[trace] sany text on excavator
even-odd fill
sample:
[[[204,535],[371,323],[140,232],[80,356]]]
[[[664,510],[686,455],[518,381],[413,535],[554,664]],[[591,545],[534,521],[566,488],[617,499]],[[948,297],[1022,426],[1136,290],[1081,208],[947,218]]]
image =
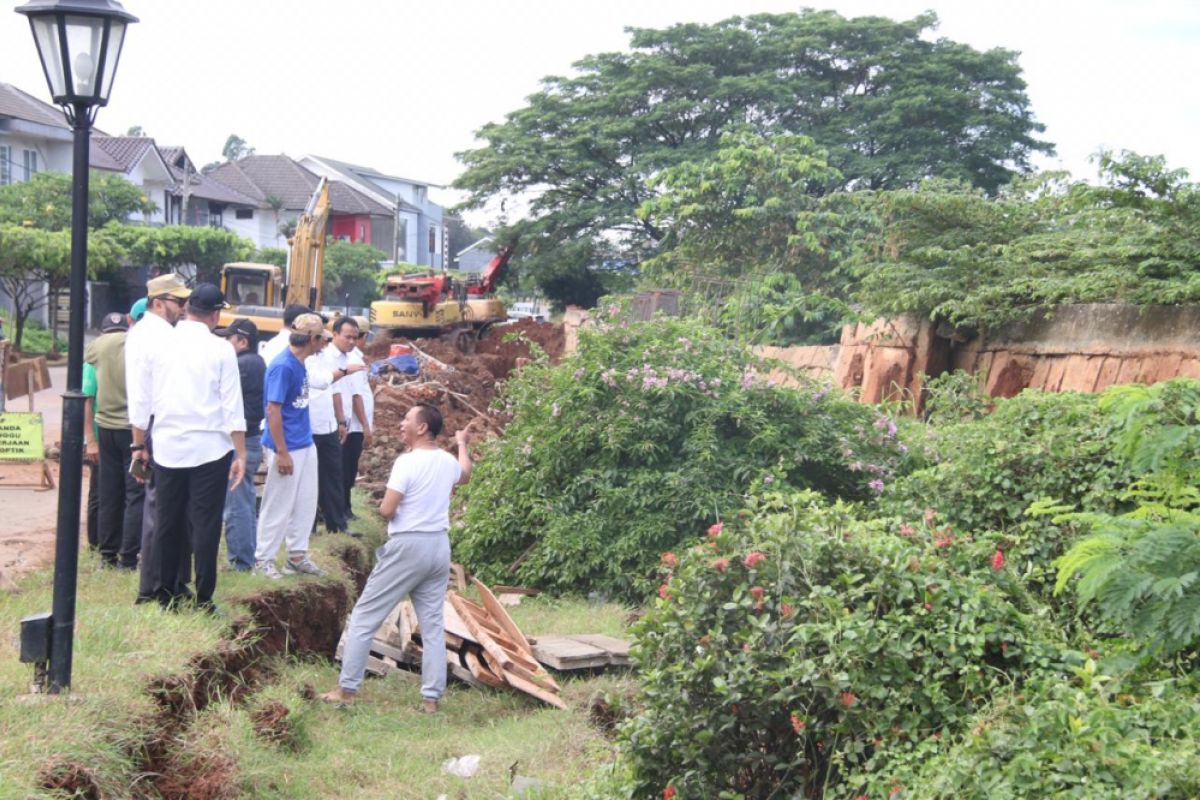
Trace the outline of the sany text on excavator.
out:
[[[372,338],[410,338],[444,335],[451,336],[461,351],[472,352],[475,343],[491,325],[507,319],[507,313],[503,303],[493,295],[513,252],[513,246],[506,246],[501,249],[478,276],[462,281],[456,280],[445,274],[424,273],[390,276],[386,282],[384,299],[373,303],[370,310]]]
[[[226,326],[236,318],[248,318],[255,322],[262,341],[281,330],[284,309],[290,304],[303,304],[320,311],[326,240],[326,229],[330,212],[329,186],[325,178],[321,178],[302,215],[298,218],[294,235],[290,238],[286,274],[276,265],[245,262],[228,263],[221,268],[221,288],[232,307],[222,312],[219,325]]]

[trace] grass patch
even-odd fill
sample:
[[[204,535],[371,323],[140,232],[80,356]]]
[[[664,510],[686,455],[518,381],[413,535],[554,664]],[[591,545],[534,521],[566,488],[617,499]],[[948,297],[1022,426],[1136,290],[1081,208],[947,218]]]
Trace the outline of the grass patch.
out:
[[[312,696],[336,685],[338,665],[322,660],[278,659],[271,683],[258,689],[245,702],[217,701],[204,710],[172,746],[172,764],[186,776],[191,797],[321,798],[326,797],[418,797],[491,798],[507,796],[511,772],[544,781],[547,787],[538,797],[569,797],[579,778],[613,755],[611,745],[588,723],[588,704],[597,694],[626,694],[634,679],[626,671],[583,677],[557,676],[570,709],[561,712],[514,693],[474,690],[452,683],[437,717],[418,714],[419,677],[411,672],[366,681],[358,707],[343,711],[323,704]],[[183,673],[191,656],[213,650],[229,632],[229,621],[241,612],[240,598],[295,581],[275,582],[249,574],[221,571],[216,599],[229,616],[217,620],[198,613],[166,613],[154,605],[134,606],[137,575],[100,568],[96,556],[81,553],[72,695],[25,703],[32,670],[17,661],[19,618],[51,609],[50,569],[27,575],[13,593],[0,594],[0,626],[11,633],[0,642],[0,800],[40,796],[38,772],[53,764],[86,771],[102,797],[130,797],[146,779],[133,755],[153,731],[155,707],[145,688],[154,678]],[[532,598],[509,610],[526,633],[604,633],[623,637],[628,609],[578,600]],[[353,529],[368,548],[382,541],[386,533],[371,501],[356,493]],[[350,543],[345,536],[317,536],[312,543],[314,560],[343,577],[335,551]],[[470,754],[482,756],[479,772],[469,780],[444,774],[440,766],[445,759]]]
[[[27,353],[49,353],[53,348],[53,338],[49,330],[40,323],[31,319],[26,321],[22,334],[22,340],[18,348],[15,342],[15,324],[12,313],[7,309],[0,308],[0,319],[3,323],[5,337],[14,340],[13,347]],[[67,352],[67,341],[58,337],[58,352]],[[59,330],[64,330],[66,326],[65,320]]]

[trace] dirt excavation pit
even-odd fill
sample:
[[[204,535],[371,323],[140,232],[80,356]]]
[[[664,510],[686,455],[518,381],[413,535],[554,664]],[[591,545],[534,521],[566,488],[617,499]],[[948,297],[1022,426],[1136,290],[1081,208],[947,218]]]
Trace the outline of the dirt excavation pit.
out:
[[[476,436],[501,433],[506,420],[489,409],[499,384],[523,363],[536,356],[529,343],[542,349],[554,364],[565,354],[565,337],[562,325],[527,320],[492,328],[478,343],[475,354],[463,354],[448,339],[418,339],[411,342],[419,351],[417,355],[422,371],[416,376],[382,375],[375,389],[374,443],[362,454],[359,472],[365,477],[358,485],[376,497],[381,496],[395,458],[403,449],[400,433],[400,421],[415,403],[430,403],[443,413],[444,428],[437,441],[444,449],[453,452],[455,433],[475,421]],[[408,343],[408,339],[376,342],[367,348],[366,355],[369,362],[387,358],[392,343]]]
[[[146,688],[158,709],[139,736],[123,736],[137,767],[132,771],[133,785],[122,787],[123,796],[185,800],[221,800],[238,796],[237,760],[218,737],[205,733],[193,738],[189,730],[197,715],[215,701],[245,702],[274,676],[275,658],[283,656],[316,656],[332,658],[353,598],[345,583],[325,580],[299,583],[293,586],[255,593],[243,599],[249,613],[233,622],[230,637],[210,651],[194,656],[180,674],[154,678]],[[45,790],[56,790],[73,797],[98,798],[115,795],[102,789],[103,781],[86,765],[57,756],[38,771],[38,786]],[[268,702],[252,713],[252,723],[267,739],[288,745],[291,727],[286,705]],[[361,547],[347,545],[339,554],[357,585],[365,581],[367,556]]]

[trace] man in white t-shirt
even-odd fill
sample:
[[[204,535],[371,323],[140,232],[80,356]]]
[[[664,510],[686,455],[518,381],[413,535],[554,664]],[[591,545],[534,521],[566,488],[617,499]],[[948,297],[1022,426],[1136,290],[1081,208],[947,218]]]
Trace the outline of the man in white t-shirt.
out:
[[[469,434],[467,428],[456,432],[457,459],[438,447],[436,440],[442,429],[442,416],[436,408],[422,403],[410,409],[401,423],[401,436],[408,449],[395,461],[379,511],[388,522],[389,540],[376,551],[377,562],[357,602],[347,626],[339,686],[322,696],[327,703],[350,704],[355,700],[364,675],[370,644],[381,624],[407,594],[412,600],[422,634],[422,712],[435,713],[446,684],[446,659],[443,610],[450,570],[449,501],[455,485],[468,481],[472,465],[468,454]]]

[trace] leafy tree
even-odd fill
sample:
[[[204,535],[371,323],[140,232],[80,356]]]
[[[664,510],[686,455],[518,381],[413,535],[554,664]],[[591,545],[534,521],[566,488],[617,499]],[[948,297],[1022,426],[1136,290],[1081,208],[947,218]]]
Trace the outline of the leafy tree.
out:
[[[1000,49],[981,52],[946,39],[931,40],[927,34],[938,22],[932,13],[902,23],[875,16],[849,19],[830,11],[800,13],[735,17],[713,25],[688,24],[631,31],[631,52],[594,55],[577,62],[574,77],[548,77],[526,105],[478,131],[484,146],[458,154],[467,169],[454,185],[469,192],[466,207],[480,207],[494,198],[524,197],[529,202],[529,217],[502,231],[503,238],[538,243],[537,252],[525,250],[520,266],[538,275],[553,267],[559,246],[582,239],[612,243],[626,260],[639,261],[667,234],[648,217],[634,213],[653,193],[646,180],[684,161],[700,161],[717,149],[722,133],[741,125],[770,134],[804,134],[828,151],[828,183],[808,188],[817,193],[838,188],[906,188],[932,175],[964,180],[991,193],[1027,168],[1031,154],[1052,149],[1034,136],[1043,129],[1032,117],[1014,52]]]
[[[236,134],[230,134],[225,143],[222,150],[222,154],[227,161],[235,161],[254,154],[256,149],[252,147],[245,140]]]
[[[456,257],[457,253],[490,234],[487,228],[477,228],[469,225],[458,215],[447,215],[445,219],[448,230],[448,237],[445,249],[451,258]]]
[[[26,225],[52,231],[68,230],[71,225],[72,202],[71,198],[72,180],[70,175],[52,172],[42,172],[34,175],[29,181],[0,186],[0,224]],[[112,174],[92,171],[89,178],[89,226],[96,230],[112,222],[122,222],[133,214],[153,212],[157,207],[145,195],[141,189],[123,178]]]
[[[250,258],[252,262],[259,263],[272,264],[281,267],[286,267],[288,254],[288,250],[284,248],[272,247],[266,247],[256,250]]]
[[[207,227],[173,225],[157,228],[134,226],[113,226],[109,229],[115,239],[121,243],[132,262],[144,265],[155,265],[169,270],[185,265],[194,265],[196,269],[196,280],[217,283],[221,266],[229,262],[246,260],[254,250],[252,242],[223,229]]]
[[[868,233],[852,268],[862,281],[857,296],[873,312],[884,314],[912,312],[971,328],[985,329],[1064,303],[1111,302],[1142,304],[1173,304],[1200,301],[1200,193],[1182,171],[1168,169],[1162,158],[1102,153],[1102,185],[1066,181],[1056,172],[1018,183],[993,198],[961,184],[930,182],[917,190],[879,193],[874,206],[880,224]]]
[[[139,125],[133,125],[128,128],[124,136],[133,137],[143,137],[147,135],[143,127]]]
[[[388,253],[367,244],[334,240],[327,245],[324,266],[324,279],[322,285],[322,300],[329,305],[340,305],[346,301],[352,306],[366,306],[379,297],[378,289],[379,263],[388,259]]]
[[[0,225],[0,287],[12,298],[14,306],[14,340],[18,349],[21,345],[26,323],[32,312],[45,305],[69,285],[71,247],[69,231],[54,231],[15,225]],[[122,253],[120,245],[105,232],[92,232],[88,238],[88,274],[93,277],[100,271],[115,267]]]

